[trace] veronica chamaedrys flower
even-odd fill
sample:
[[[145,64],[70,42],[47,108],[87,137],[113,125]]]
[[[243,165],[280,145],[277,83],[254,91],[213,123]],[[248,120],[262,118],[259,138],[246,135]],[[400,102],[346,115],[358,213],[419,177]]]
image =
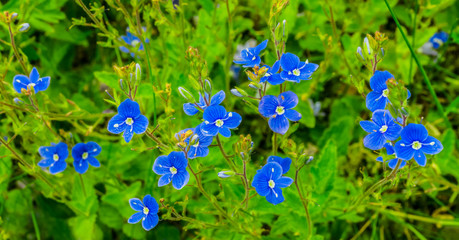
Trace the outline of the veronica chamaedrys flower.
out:
[[[287,157],[288,158],[284,158],[277,156],[269,156],[267,160],[267,163],[274,162],[278,163],[282,168],[282,174],[286,174],[289,171],[292,161],[291,159]]]
[[[161,176],[158,182],[158,186],[161,187],[168,184],[172,181],[172,184],[175,189],[180,190],[188,183],[190,176],[186,169],[188,164],[188,160],[183,152],[172,152],[168,155],[163,155],[158,157],[155,161],[153,167],[153,171],[157,174]]]
[[[300,61],[299,57],[291,53],[284,53],[281,57],[280,64],[282,68],[282,72],[280,74],[281,78],[285,80],[299,83],[302,80],[309,80],[313,73],[318,69],[319,65],[313,63],[303,62]]]
[[[192,159],[198,157],[206,157],[209,153],[209,148],[208,148],[211,144],[213,140],[213,136],[206,136],[202,133],[201,128],[204,123],[201,123],[195,128],[194,133],[190,138],[191,142],[192,145],[189,146],[189,150],[187,153],[189,159]]]
[[[430,154],[432,155],[437,154],[443,150],[443,147],[440,141],[433,137],[428,135],[427,129],[421,124],[410,123],[402,130],[401,135],[401,140],[395,144],[395,151],[398,158],[406,160],[410,160],[414,157],[415,161],[421,166],[424,167],[426,164],[426,158],[425,154]]]
[[[40,147],[38,151],[42,158],[42,159],[37,165],[41,167],[49,167],[49,172],[52,174],[56,174],[65,170],[67,166],[66,160],[69,154],[67,143],[61,142],[57,144],[51,143],[51,146],[44,146]]]
[[[83,174],[88,170],[89,164],[94,167],[100,167],[100,163],[95,157],[100,154],[101,150],[101,148],[97,143],[93,142],[90,142],[86,143],[79,143],[75,145],[72,149],[72,157],[74,158],[74,162],[73,164],[75,169],[77,173]]]
[[[394,155],[395,153],[395,149],[394,148],[390,142],[388,142],[384,144],[384,148],[386,148],[387,155]],[[388,161],[388,166],[392,169],[394,169],[398,161],[398,159],[396,155],[395,155],[394,158]],[[399,167],[400,169],[404,167],[406,165],[406,161],[404,160],[403,159]],[[376,161],[383,162],[384,162],[382,157],[380,156],[376,158]]]
[[[33,88],[35,92],[35,93],[46,90],[49,86],[50,82],[50,78],[49,76],[40,78],[40,76],[36,68],[34,66],[28,77],[24,75],[16,75],[13,80],[13,86],[16,92],[21,93],[22,89],[28,90],[29,89]]]
[[[442,31],[443,32],[438,32],[433,35],[428,41],[432,43],[432,47],[435,49],[437,49],[442,45],[448,40],[448,36],[449,36],[446,32]]]
[[[242,117],[238,113],[234,112],[227,112],[223,106],[217,105],[209,106],[204,112],[203,116],[204,122],[201,126],[201,131],[204,136],[215,136],[219,133],[224,137],[231,137],[231,131],[229,130],[238,127],[242,120]]]
[[[158,224],[159,218],[158,216],[159,206],[155,198],[149,194],[143,197],[143,201],[137,198],[133,198],[129,200],[130,205],[132,209],[139,212],[134,214],[128,219],[128,223],[135,224],[142,220],[142,227],[147,231],[152,229]]]
[[[207,107],[207,103],[209,103],[211,107],[212,106],[221,104],[221,103],[225,98],[225,92],[222,90],[218,92],[209,100],[209,94],[205,93],[203,98],[202,93],[199,93],[200,97],[198,103],[187,103],[183,104],[183,109],[186,114],[190,116],[195,115],[198,111],[199,113],[199,109],[205,110]]]
[[[386,105],[390,102],[388,98],[389,91],[388,87],[386,83],[388,79],[394,79],[393,75],[387,71],[381,71],[377,70],[371,78],[370,81],[370,86],[372,90],[366,97],[366,105],[368,109],[372,112],[379,109],[385,109]],[[411,95],[409,89],[408,91],[408,99]]]
[[[370,133],[363,140],[364,146],[372,150],[378,150],[383,148],[384,144],[387,140],[392,141],[396,140],[400,135],[402,128],[399,124],[397,124],[394,118],[393,118],[388,110],[377,110],[373,112],[372,121],[360,121],[360,125],[366,132]]]
[[[134,134],[141,134],[145,132],[148,126],[149,121],[145,116],[141,114],[139,105],[137,102],[127,99],[118,106],[118,114],[111,118],[108,124],[108,131],[112,133],[117,134],[124,132],[123,136],[126,142],[130,142]]]
[[[127,28],[126,33],[126,35],[121,36],[121,39],[127,44],[131,46],[139,51],[143,51],[144,49],[144,47],[141,41],[138,37],[134,35],[130,32],[129,28]],[[122,52],[129,53],[133,57],[135,57],[135,53],[134,52],[130,52],[130,50],[124,46],[119,47],[119,48]],[[149,43],[149,38],[145,39],[145,43]],[[142,29],[145,33],[146,30],[145,26],[144,28],[143,26]]]
[[[274,66],[270,67],[267,65],[263,66],[268,69],[264,76],[260,78],[260,82],[262,83],[268,81],[271,85],[275,85],[282,84],[285,80],[281,78],[280,74],[278,72],[280,68],[280,61],[276,61],[273,65]]]
[[[276,205],[284,201],[284,197],[282,193],[282,188],[288,187],[293,183],[293,179],[286,177],[282,176],[283,170],[279,164],[275,162],[270,162],[263,166],[262,169],[258,170],[252,182],[252,187],[254,187],[259,195],[266,197],[267,201],[275,205]]]
[[[268,40],[265,40],[257,46],[253,48],[247,48],[242,50],[240,56],[241,60],[233,60],[234,63],[239,64],[243,64],[243,67],[254,67],[259,65],[261,61],[260,57],[259,56],[260,52],[266,48],[267,46]]]
[[[298,111],[292,109],[298,104],[298,98],[296,94],[291,91],[286,92],[282,93],[277,97],[272,95],[268,95],[263,97],[259,104],[259,111],[262,116],[269,118],[268,123],[271,129],[275,132],[283,135],[288,131],[289,125],[289,120],[294,121],[299,121],[302,116]]]

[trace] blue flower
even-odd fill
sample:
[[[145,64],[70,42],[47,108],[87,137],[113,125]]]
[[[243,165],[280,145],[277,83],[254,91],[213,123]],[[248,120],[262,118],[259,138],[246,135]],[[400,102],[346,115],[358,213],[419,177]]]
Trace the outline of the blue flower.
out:
[[[158,216],[159,206],[155,198],[149,194],[143,197],[143,202],[137,198],[133,198],[129,200],[130,205],[132,209],[139,212],[134,214],[128,219],[128,223],[135,224],[142,220],[142,227],[147,231],[152,229],[158,224],[159,218]]]
[[[394,79],[393,75],[387,71],[382,72],[377,70],[371,78],[370,81],[370,86],[373,91],[368,94],[366,98],[366,105],[368,109],[372,112],[379,109],[385,109],[386,105],[390,102],[388,98],[389,90],[386,83],[388,79]],[[411,94],[408,90],[408,98],[410,98]]]
[[[210,104],[210,106],[219,105],[225,98],[225,92],[222,90],[218,92],[210,99],[210,103],[209,100],[209,96],[206,92],[204,98],[201,93],[199,93],[200,97],[198,103],[187,103],[183,104],[183,109],[186,114],[190,116],[195,115],[198,111],[199,113],[199,109],[205,110],[206,109],[208,104]]]
[[[129,28],[127,28],[126,33],[126,35],[121,36],[121,39],[127,44],[132,46],[133,48],[138,50],[139,51],[143,51],[144,49],[144,47],[140,39],[136,36],[132,34],[129,30]],[[133,57],[135,57],[135,53],[134,52],[130,52],[130,50],[124,46],[119,47],[119,48],[122,52],[129,53]],[[146,31],[146,27],[142,27],[142,31]],[[145,39],[146,44],[147,43],[149,43],[149,39]]]
[[[394,155],[395,153],[394,146],[393,148],[392,143],[388,142],[384,144],[384,148],[386,148],[387,155]],[[388,166],[392,169],[394,169],[398,161],[398,158],[395,156],[396,157],[388,161]],[[404,167],[406,165],[406,161],[404,160],[403,159],[399,167],[400,169]],[[376,158],[376,161],[383,162],[383,158],[380,156]]]
[[[448,40],[448,36],[449,36],[446,32],[442,31],[443,32],[438,32],[433,35],[429,40],[429,42],[431,42],[434,49],[437,49],[442,45]]]
[[[148,126],[149,121],[145,116],[141,114],[139,105],[137,102],[127,99],[121,103],[118,108],[118,114],[111,118],[108,124],[108,131],[112,133],[117,134],[124,132],[123,136],[126,142],[130,142],[134,134],[141,134],[145,132]]]
[[[279,133],[283,135],[288,131],[289,125],[289,120],[294,121],[298,121],[301,119],[302,115],[295,110],[292,109],[298,104],[298,98],[296,94],[290,91],[288,91],[281,94],[277,97],[272,95],[268,95],[263,97],[259,104],[259,111],[261,115],[269,119],[268,123],[273,132]]]
[[[364,146],[372,150],[378,150],[382,148],[386,140],[393,141],[399,137],[402,130],[402,127],[398,124],[395,121],[388,110],[377,110],[373,112],[372,121],[360,121],[360,125],[366,132],[370,133],[363,139]]]
[[[168,156],[164,155],[160,156],[156,159],[153,167],[153,171],[158,175],[162,175],[159,180],[158,185],[160,187],[169,184],[172,180],[172,184],[175,189],[180,190],[188,183],[190,176],[187,170],[188,161],[183,152],[171,152]]]
[[[286,53],[281,56],[280,65],[281,63],[282,71],[280,74],[281,78],[285,80],[299,83],[302,80],[309,80],[313,73],[318,69],[319,65],[313,63],[303,62],[300,61],[299,57],[291,53]]]
[[[236,61],[236,60],[233,61],[234,63],[239,64],[244,64],[243,67],[254,67],[259,65],[261,61],[260,57],[259,56],[260,52],[266,48],[268,40],[265,40],[257,46],[253,48],[247,48],[241,51],[241,60]]]
[[[100,154],[101,150],[101,148],[97,143],[93,142],[90,142],[86,143],[79,143],[75,145],[72,149],[72,157],[74,158],[74,162],[73,164],[75,169],[77,173],[83,174],[87,171],[88,167],[88,163],[89,164],[94,167],[100,167],[100,163],[95,157]]]
[[[280,74],[276,72],[278,72],[280,68],[280,61],[276,61],[273,65],[272,68],[266,65],[264,67],[268,69],[266,73],[264,75],[260,80],[261,83],[268,81],[271,85],[275,85],[282,84],[285,80],[281,78]]]
[[[442,151],[443,147],[440,141],[433,137],[429,136],[427,130],[422,124],[418,124],[410,123],[402,130],[401,135],[401,140],[395,144],[395,151],[398,158],[406,160],[410,160],[414,157],[415,161],[421,166],[426,166],[426,158],[425,154],[430,154],[432,155],[437,154]]]
[[[65,170],[67,166],[66,160],[69,154],[67,143],[61,142],[57,144],[51,143],[51,146],[44,146],[40,147],[38,151],[42,158],[42,159],[37,165],[41,167],[49,167],[49,172],[52,174],[56,174]]]
[[[219,105],[209,106],[204,112],[203,116],[204,122],[201,126],[201,131],[204,136],[215,136],[219,133],[224,137],[231,137],[231,131],[229,130],[238,127],[242,120],[241,116],[235,112],[227,112],[225,108]]]
[[[293,183],[293,179],[286,177],[282,176],[283,171],[282,166],[275,162],[270,162],[261,168],[263,169],[258,170],[252,182],[252,186],[260,196],[265,196],[268,202],[276,205],[284,201],[284,197],[282,193],[282,188],[288,187]]]
[[[269,156],[267,160],[267,163],[274,162],[278,163],[282,168],[282,174],[286,174],[289,171],[292,161],[291,159],[287,157],[288,158],[284,158],[277,156]]]
[[[29,89],[33,88],[35,92],[36,93],[40,91],[44,91],[49,87],[50,81],[50,77],[44,77],[40,78],[40,76],[36,68],[34,67],[30,73],[28,77],[24,75],[16,75],[13,80],[13,86],[16,92],[21,93],[22,89],[28,90]]]
[[[213,136],[205,136],[202,132],[201,128],[204,123],[202,123],[195,128],[194,132],[195,134],[190,137],[193,141],[193,145],[189,146],[189,150],[187,153],[189,159],[192,159],[198,157],[206,157],[209,153],[209,148],[208,148],[211,144],[213,140]]]

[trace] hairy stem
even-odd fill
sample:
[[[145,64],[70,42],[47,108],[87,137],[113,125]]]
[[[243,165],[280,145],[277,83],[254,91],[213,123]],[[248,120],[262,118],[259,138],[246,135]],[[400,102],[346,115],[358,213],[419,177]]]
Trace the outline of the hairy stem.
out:
[[[310,216],[308,208],[308,200],[305,198],[304,198],[298,183],[299,182],[299,178],[298,174],[302,167],[300,167],[296,170],[295,175],[295,180],[294,182],[298,193],[303,206],[306,214],[306,216],[308,227],[308,238],[306,239],[311,239],[312,235],[312,227],[313,225]]]

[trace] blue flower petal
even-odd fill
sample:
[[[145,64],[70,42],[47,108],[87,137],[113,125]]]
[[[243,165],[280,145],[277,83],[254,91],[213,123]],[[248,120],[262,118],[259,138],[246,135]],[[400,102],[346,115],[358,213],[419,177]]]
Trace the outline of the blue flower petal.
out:
[[[139,115],[138,117],[134,119],[133,128],[134,133],[138,134],[142,134],[147,130],[149,122],[147,117],[143,115]]]
[[[133,119],[140,115],[141,114],[139,104],[136,102],[128,98],[129,99],[124,100],[118,107],[118,113],[123,116],[133,118]]]
[[[410,123],[402,130],[401,135],[402,139],[407,142],[411,143],[415,141],[424,142],[428,137],[428,133],[426,128],[422,124],[418,124]]]
[[[220,91],[213,96],[212,96],[210,104],[213,105],[219,105],[225,98],[225,92],[222,90]]]
[[[201,133],[206,136],[215,136],[217,135],[219,131],[219,127],[218,127],[214,124],[209,123],[209,124],[204,123],[201,128]]]
[[[384,148],[386,148],[386,151],[388,155],[393,155],[395,152],[394,148],[390,142],[384,144]]]
[[[387,116],[391,116],[389,111],[388,110],[384,110],[378,109],[380,110],[375,110],[372,115],[372,120],[379,128],[378,127],[378,132],[380,127],[381,128],[383,125],[387,125],[386,115]]]
[[[121,46],[120,48],[119,46],[119,50],[125,53],[129,53],[130,52],[129,49],[128,50],[125,46]]]
[[[265,49],[267,46],[268,40],[264,40],[264,41],[254,48],[253,51],[254,55],[259,55],[261,51]]]
[[[269,156],[267,160],[268,164],[270,162],[275,162],[282,166],[282,174],[286,174],[289,171],[292,160],[289,158],[283,158],[276,156]]]
[[[172,184],[175,189],[180,190],[189,182],[190,175],[189,174],[187,171],[183,171],[185,172],[178,173],[173,176]]]
[[[98,143],[91,141],[86,143],[86,151],[88,152],[89,156],[95,156],[99,155],[102,149]]]
[[[388,166],[392,169],[394,169],[395,168],[397,163],[398,163],[398,159],[396,158],[394,159],[389,160]],[[406,164],[406,161],[404,160],[400,160],[402,161],[399,167],[399,169],[403,168]]]
[[[382,93],[380,92],[373,91],[369,93],[368,93],[366,97],[366,107],[372,112],[379,109],[385,109],[388,100],[386,97],[382,96]]]
[[[433,137],[429,136],[423,143],[423,145],[421,149],[420,150],[424,152],[426,154],[436,154],[440,153],[443,149],[443,147],[440,141]]]
[[[140,199],[137,198],[133,198],[129,200],[130,205],[133,210],[139,211],[143,211],[144,205]]]
[[[197,147],[191,146],[187,154],[188,154],[188,158],[191,159],[198,157],[205,157],[209,154],[209,150],[208,147],[200,147],[202,146]]]
[[[306,73],[309,73],[309,75],[316,71],[318,69],[319,65],[314,63],[306,63],[300,68],[301,72],[301,76],[302,75]]]
[[[278,116],[270,118],[268,122],[269,125],[272,130],[273,131],[275,132],[283,135],[288,131],[289,127],[289,122],[285,115],[278,115]]]
[[[378,69],[370,79],[370,86],[373,91],[381,92],[381,94],[383,90],[387,89],[387,86],[386,81],[395,77],[387,71],[380,71]]]
[[[208,121],[208,122],[212,123],[219,119],[224,119],[227,113],[224,107],[219,105],[215,105],[213,106],[209,106],[204,112],[203,116],[204,120]]]
[[[127,126],[123,134],[123,138],[124,138],[126,143],[129,143],[133,137],[134,133],[132,124],[131,126]]]
[[[79,161],[75,160],[73,164],[74,164],[75,171],[79,173],[79,174],[83,174],[87,171],[89,166],[88,167],[88,162],[83,160]]]
[[[76,162],[82,160],[82,156],[85,151],[86,153],[86,145],[83,143],[77,143],[72,149],[72,156]]]
[[[283,171],[282,170],[282,166],[275,162],[270,162],[263,166],[263,167],[260,172],[261,173],[265,175],[268,179],[269,180],[271,179],[275,181],[281,177]]]
[[[283,177],[279,178],[279,179],[275,181],[275,186],[280,188],[284,188],[289,186],[293,183],[293,179],[289,177]]]
[[[383,134],[379,132],[373,132],[375,133],[368,134],[363,140],[364,146],[372,150],[378,150],[382,148],[386,140]]]
[[[291,109],[287,109],[285,112],[285,117],[291,121],[299,121],[302,117],[302,115],[298,112],[295,110]]]
[[[176,152],[171,152],[168,156],[168,157],[172,167],[173,166],[180,172],[184,171],[188,165],[188,161],[186,158],[184,153],[175,151]]]
[[[46,158],[44,159],[43,159],[37,163],[38,166],[43,167],[48,167],[55,162],[54,161],[52,158]]]
[[[52,159],[53,159],[53,155],[58,152],[55,150],[57,150],[55,146],[41,146],[43,147],[39,147],[38,151],[42,158],[47,159],[45,158]]]
[[[228,116],[227,118],[224,122],[223,127],[230,128],[235,128],[239,126],[242,120],[242,116],[235,112],[231,112],[226,115]]]
[[[268,82],[272,85],[277,85],[281,84],[285,82],[285,80],[280,77],[282,76],[278,73],[274,74],[268,78]]]
[[[17,93],[21,93],[22,90],[20,89],[26,89],[27,91],[27,85],[30,84],[29,78],[27,76],[23,75],[16,75],[13,80],[13,85],[14,89]]]
[[[383,162],[383,158],[380,156],[376,158],[376,161],[381,162]]]
[[[132,224],[136,224],[137,223],[145,217],[145,213],[144,215],[143,212],[138,212],[134,214],[128,219],[128,223]]]
[[[397,142],[394,147],[396,154],[397,157],[404,160],[408,160],[412,159],[415,153],[415,151],[411,146],[407,146],[411,143],[407,143],[402,140]],[[403,144],[404,146],[401,145]]]
[[[125,124],[126,117],[120,114],[116,114],[118,115],[113,116],[110,120],[107,127],[108,131],[115,134],[118,134],[126,130],[127,124]]]
[[[219,128],[219,132],[222,136],[227,138],[231,137],[231,132],[228,128],[224,127],[220,127],[222,128]]]
[[[190,116],[192,116],[199,112],[199,111],[196,106],[195,104],[191,103],[187,103],[183,104],[183,109],[185,113],[186,114]]]
[[[360,121],[360,125],[364,131],[368,132],[369,133],[378,132],[380,128],[380,127],[373,122],[371,121]]]
[[[291,53],[284,53],[281,57],[281,66],[284,72],[287,72],[292,71],[297,68],[300,62],[300,61],[299,57]]]
[[[148,194],[149,195],[145,195],[143,199],[143,203],[149,210],[149,214],[157,214],[158,210],[159,210],[159,206],[155,198]]]
[[[142,227],[147,231],[151,230],[152,229],[158,224],[159,218],[157,214],[148,214],[144,219],[142,222]]]
[[[261,60],[259,56],[253,56],[255,57],[251,60],[245,63],[246,64],[242,66],[246,68],[258,66],[261,62]]]
[[[397,124],[392,124],[394,125],[389,126],[384,134],[384,135],[387,140],[394,141],[398,139],[402,130],[402,128],[401,126]]]
[[[414,158],[415,160],[418,164],[418,165],[423,167],[426,166],[426,157],[424,153],[420,150],[416,150],[414,154]]]
[[[159,181],[158,182],[158,187],[160,187],[164,186],[168,184],[172,181],[173,175],[171,173],[167,173],[169,174],[166,174],[160,177]]]
[[[49,77],[44,77],[39,79],[34,87],[35,91],[35,92],[44,91],[49,87],[50,83],[50,77],[48,76]]]
[[[257,193],[261,196],[267,196],[270,190],[268,182],[270,179],[267,178],[267,176],[260,172],[256,172],[258,173],[254,176],[251,186],[255,188]]]
[[[91,166],[96,167],[100,167],[100,163],[96,158],[92,157],[88,157],[86,160]]]
[[[155,161],[153,166],[153,170],[156,174],[161,175],[167,174],[170,173],[170,167],[172,166],[168,156],[164,155],[157,157]]]
[[[276,61],[273,65],[272,68],[267,67],[270,69],[267,71],[273,75],[279,71],[280,67],[280,61]]]
[[[282,93],[278,96],[278,100],[280,104],[280,105],[284,107],[284,109],[290,109],[295,107],[298,103],[298,97],[294,92],[290,91],[287,91]]]
[[[65,170],[67,166],[67,164],[65,160],[61,160],[57,161],[53,164],[50,166],[49,170],[51,174],[56,174],[61,172]]]
[[[277,115],[276,110],[279,105],[280,107],[280,104],[277,97],[276,97],[272,95],[266,95],[268,96],[264,96],[260,102],[258,108],[261,115],[265,117],[271,117]]]
[[[63,160],[67,158],[69,154],[68,147],[68,145],[67,144],[63,142],[59,142],[55,147],[56,147],[56,152],[58,155],[60,160]]]
[[[37,69],[34,66],[33,68],[29,75],[29,80],[31,83],[35,83],[36,84],[39,79],[40,76]]]
[[[269,193],[266,197],[267,201],[273,204],[274,205],[276,205],[284,201],[285,200],[283,195],[282,193],[282,189],[278,187],[274,187],[276,188],[271,189]]]

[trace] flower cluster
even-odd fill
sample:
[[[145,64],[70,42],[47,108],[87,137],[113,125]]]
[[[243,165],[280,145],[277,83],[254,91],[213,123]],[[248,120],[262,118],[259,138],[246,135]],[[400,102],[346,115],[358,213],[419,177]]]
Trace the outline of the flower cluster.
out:
[[[49,167],[49,172],[52,174],[56,174],[62,172],[66,169],[67,165],[66,160],[69,154],[67,143],[61,142],[57,144],[51,143],[51,146],[44,146],[40,147],[38,151],[42,158],[42,159],[37,165],[44,168]],[[101,153],[101,147],[97,143],[93,142],[86,143],[79,143],[75,145],[72,149],[72,156],[74,160],[73,164],[76,172],[80,174],[84,174],[87,170],[90,164],[94,167],[100,167],[100,163],[95,157]]]
[[[244,64],[243,67],[252,67],[255,71],[249,72],[249,78],[252,82],[249,86],[258,90],[261,95],[258,107],[260,114],[268,119],[268,124],[272,131],[283,135],[289,130],[289,121],[299,121],[302,117],[300,113],[292,109],[298,104],[298,98],[296,94],[290,91],[282,92],[282,84],[287,81],[296,83],[300,83],[303,80],[309,80],[314,72],[318,69],[318,65],[307,61],[302,62],[299,57],[291,53],[283,53],[278,60],[272,66],[264,65],[260,70],[259,66],[261,62],[260,54],[261,50],[265,49],[267,45],[267,39],[259,45],[253,48],[248,48],[241,51],[241,60],[233,60],[237,64]],[[268,95],[264,95],[268,83],[271,85],[281,85],[281,94],[278,96]],[[246,97],[246,93],[242,94],[240,89],[234,89],[230,92],[239,97]]]
[[[124,132],[123,136],[126,142],[129,143],[133,137],[134,133],[141,134],[145,132],[148,126],[149,121],[148,121],[147,117],[141,114],[139,104],[131,99],[127,99],[118,106],[118,114],[112,117],[108,124],[108,131],[112,133],[117,134]]]
[[[128,45],[129,45],[134,49],[137,51],[143,51],[144,49],[143,43],[141,42],[140,38],[131,33],[129,28],[127,28],[126,31],[126,35],[121,36],[121,40]],[[136,53],[135,52],[131,52],[128,48],[124,46],[120,46],[119,48],[122,52],[129,53],[133,59],[136,55]],[[149,43],[149,38],[145,39],[145,43]],[[145,26],[144,28],[143,26],[142,29],[145,33],[146,29]]]
[[[33,89],[35,93],[42,91],[44,91],[49,87],[51,78],[49,76],[45,77],[40,77],[38,70],[34,67],[30,73],[29,76],[21,75],[16,75],[13,80],[13,84],[14,90],[18,93],[22,93],[22,91],[29,92]]]

